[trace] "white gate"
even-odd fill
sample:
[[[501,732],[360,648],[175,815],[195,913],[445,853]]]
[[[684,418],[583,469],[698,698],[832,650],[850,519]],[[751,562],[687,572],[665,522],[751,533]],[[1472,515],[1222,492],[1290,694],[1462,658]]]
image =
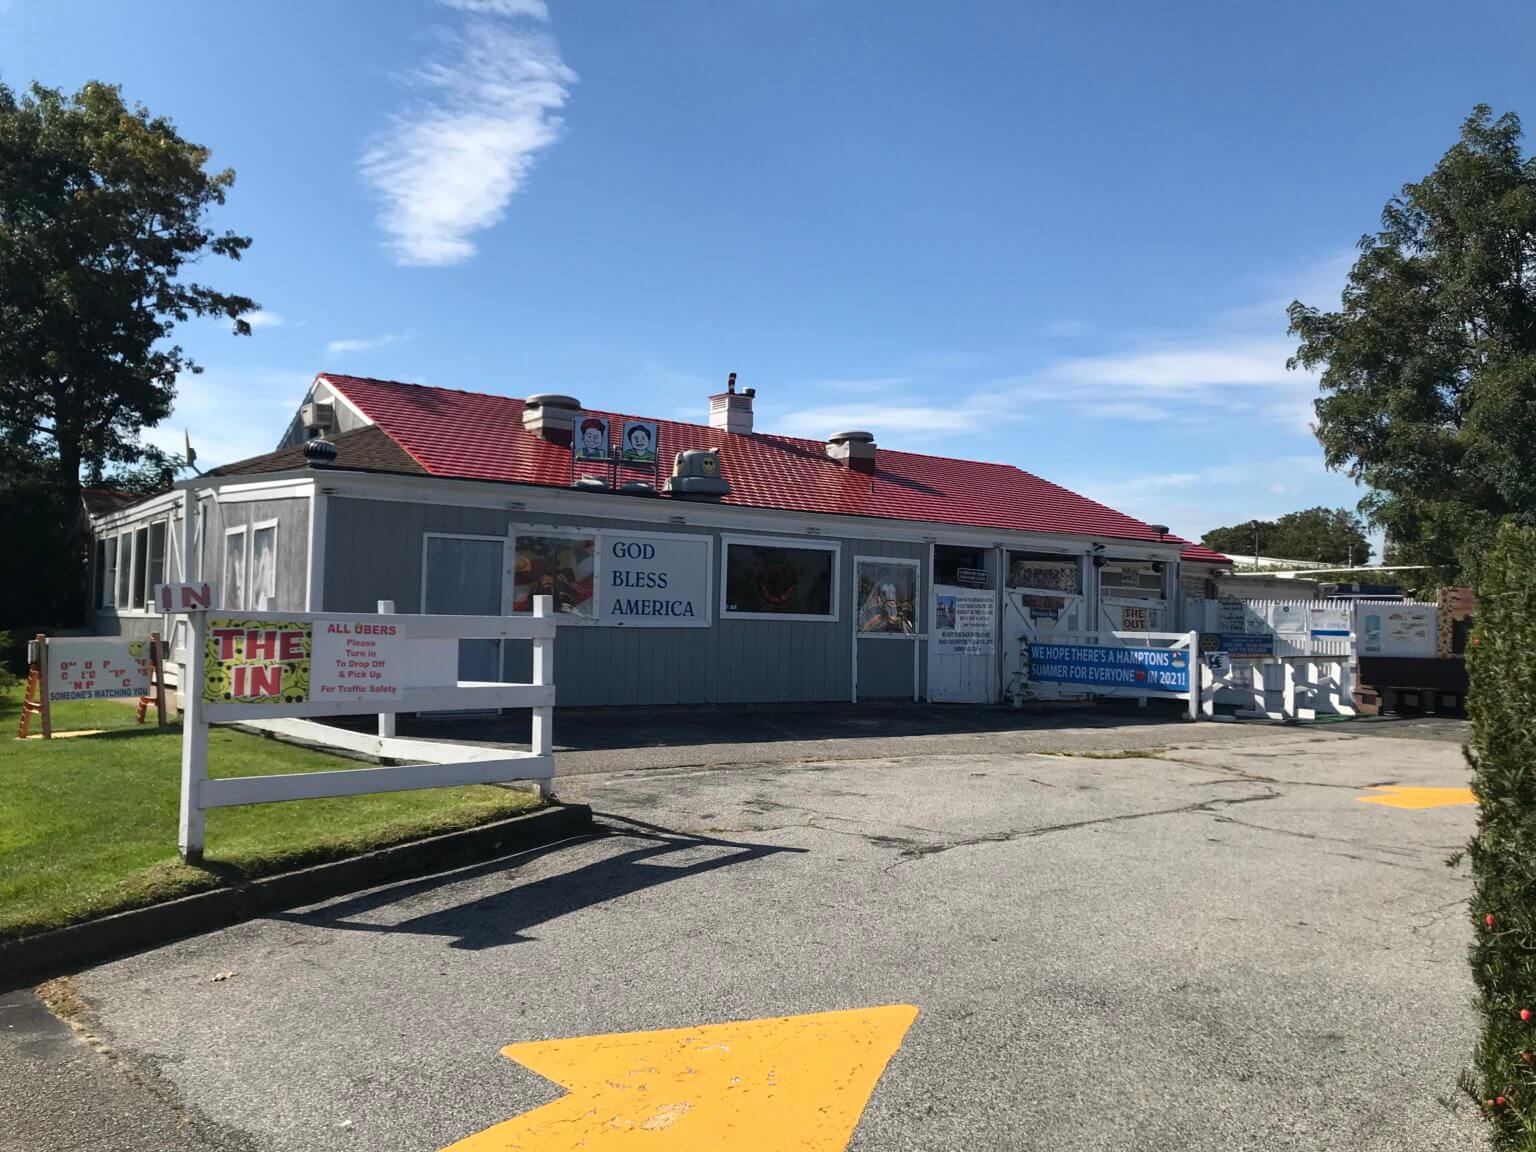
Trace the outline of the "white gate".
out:
[[[1080,687],[1050,683],[1031,682],[1028,678],[1028,644],[1045,642],[1070,642],[1069,638],[1087,631],[1087,598],[1080,593],[1028,588],[1006,588],[1003,593],[1002,631],[1004,675],[1003,699],[1016,705],[1025,700],[1082,699],[1087,695]]]

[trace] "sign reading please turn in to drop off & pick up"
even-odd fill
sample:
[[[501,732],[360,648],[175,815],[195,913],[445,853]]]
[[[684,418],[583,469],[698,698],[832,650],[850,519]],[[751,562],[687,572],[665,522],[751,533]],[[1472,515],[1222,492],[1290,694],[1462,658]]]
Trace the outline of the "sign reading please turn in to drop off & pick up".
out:
[[[209,703],[276,704],[356,700],[362,712],[399,697],[404,685],[406,649],[397,624],[372,619],[268,620],[209,619],[207,623],[203,700]]]

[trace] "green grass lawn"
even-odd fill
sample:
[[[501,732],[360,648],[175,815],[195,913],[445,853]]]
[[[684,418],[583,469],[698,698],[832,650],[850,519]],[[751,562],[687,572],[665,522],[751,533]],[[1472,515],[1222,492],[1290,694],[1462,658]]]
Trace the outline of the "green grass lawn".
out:
[[[152,713],[144,726],[135,725],[133,707],[110,701],[62,703],[53,709],[54,732],[99,727],[102,735],[19,741],[20,689],[0,693],[0,939],[16,937],[230,883],[509,816],[537,803],[532,794],[485,785],[214,809],[208,813],[204,866],[181,864],[177,850],[181,734],[179,724],[157,730]],[[210,737],[209,772],[214,777],[303,772],[364,765],[217,727]]]

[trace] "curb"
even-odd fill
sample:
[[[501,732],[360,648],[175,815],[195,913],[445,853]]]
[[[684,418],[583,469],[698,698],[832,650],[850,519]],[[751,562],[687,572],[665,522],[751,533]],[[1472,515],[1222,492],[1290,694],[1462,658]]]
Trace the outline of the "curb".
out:
[[[570,839],[596,835],[589,805],[557,804],[527,815],[389,847],[354,857],[261,878],[233,887],[215,889],[0,944],[0,994],[127,955],[281,910],[306,905],[432,871],[492,859]]]

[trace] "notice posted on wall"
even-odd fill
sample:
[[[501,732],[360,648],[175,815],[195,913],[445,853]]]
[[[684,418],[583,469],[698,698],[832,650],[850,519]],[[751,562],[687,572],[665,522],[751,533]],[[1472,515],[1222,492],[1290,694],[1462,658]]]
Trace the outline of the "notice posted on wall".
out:
[[[404,689],[408,648],[399,625],[375,620],[328,620],[316,625],[311,670],[310,699],[316,701],[356,699],[363,708],[398,698]]]
[[[48,643],[48,698],[52,702],[144,696],[148,694],[151,678],[151,652],[149,639],[101,638],[55,638]]]
[[[934,616],[935,632],[933,652],[942,655],[989,655],[993,653],[995,642],[995,596],[990,590],[974,591],[956,588],[936,595]]]

